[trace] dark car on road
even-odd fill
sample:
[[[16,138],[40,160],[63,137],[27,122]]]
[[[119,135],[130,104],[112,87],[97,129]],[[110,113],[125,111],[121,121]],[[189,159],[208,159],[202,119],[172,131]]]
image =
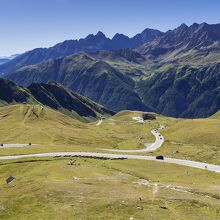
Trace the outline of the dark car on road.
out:
[[[157,158],[155,159],[160,160],[164,160],[164,157],[161,155],[155,157]]]

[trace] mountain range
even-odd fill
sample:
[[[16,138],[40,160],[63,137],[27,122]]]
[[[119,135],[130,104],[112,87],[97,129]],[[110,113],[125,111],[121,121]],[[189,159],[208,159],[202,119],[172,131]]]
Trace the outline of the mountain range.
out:
[[[148,58],[154,62],[158,62],[161,65],[165,63],[181,63],[185,64],[187,61],[187,64],[198,65],[198,64],[202,65],[205,63],[215,62],[219,59],[220,45],[220,24],[214,24],[210,25],[206,23],[199,24],[195,23],[190,26],[183,24],[177,28],[173,30],[168,31],[161,36],[154,39],[146,42],[136,49],[140,54],[144,55]]]
[[[214,113],[220,109],[220,65],[219,61],[220,57],[220,24],[209,25],[205,23],[199,24],[195,23],[190,26],[183,24],[175,29],[163,33],[159,31],[148,29],[132,38],[129,38],[124,35],[117,34],[111,39],[106,38],[104,34],[100,32],[96,35],[90,35],[84,39],[77,41],[66,41],[47,49],[36,49],[21,55],[12,60],[0,66],[0,72],[5,73],[3,77],[7,78],[23,86],[27,87],[33,83],[47,83],[51,81],[55,81],[82,95],[87,97],[103,105],[107,108],[116,111],[126,109],[135,110],[152,111],[170,116],[195,118],[198,117],[206,117]]]
[[[49,59],[53,59],[70,55],[76,53],[80,51],[95,51],[116,49],[129,48],[134,48],[140,45],[146,41],[152,39],[157,36],[163,34],[160,31],[152,29],[145,29],[143,32],[138,34],[131,38],[128,37],[122,34],[117,34],[111,39],[106,37],[103,33],[99,31],[96,35],[90,34],[86,38],[78,40],[67,40],[52,47],[48,48],[37,48],[20,55],[11,61],[0,66],[0,73],[7,73],[12,71],[22,66],[34,64],[49,60]]]

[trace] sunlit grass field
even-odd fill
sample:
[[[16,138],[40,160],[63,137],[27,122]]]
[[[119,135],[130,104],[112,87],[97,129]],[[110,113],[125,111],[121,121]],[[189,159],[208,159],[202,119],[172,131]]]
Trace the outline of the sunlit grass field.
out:
[[[74,165],[69,165],[70,157],[56,158],[50,158],[35,158],[0,161],[0,219],[105,219],[203,219],[220,219],[220,177],[217,173],[171,164],[159,163],[151,161],[90,159],[76,158]],[[166,129],[160,131],[165,138],[165,144],[157,151],[143,155],[163,155],[169,157],[180,158],[219,164],[220,122],[216,116],[208,119],[201,119],[191,120],[171,118],[157,115],[157,120],[140,123],[136,122],[133,117],[141,115],[141,112],[123,111],[110,118],[105,119],[100,126],[96,126],[96,122],[84,123],[48,108],[41,109],[38,105],[32,112],[32,106],[26,105],[14,105],[0,108],[0,143],[32,143],[32,146],[21,148],[0,148],[0,155],[10,155],[49,152],[76,151],[103,152],[102,148],[123,149],[139,149],[144,148],[144,143],[152,143],[154,138],[150,130],[165,124]],[[8,186],[5,181],[10,176],[17,178]]]
[[[205,171],[167,164],[162,164],[154,162],[130,160],[116,161],[108,160],[86,159],[76,159],[75,165],[69,165],[69,158],[60,159],[49,158],[41,160],[17,161],[1,162],[0,169],[0,206],[1,210],[0,215],[0,219],[108,219],[129,219],[132,217],[135,219],[219,219],[220,204],[219,201],[220,195],[219,191],[220,179],[218,175],[214,173]],[[5,179],[10,175],[16,176],[16,180],[9,185],[3,184]]]
[[[165,143],[157,152],[151,153],[155,155],[159,153],[169,157],[182,158],[210,162],[218,164],[220,157],[220,153],[219,149],[220,145],[220,120],[215,118],[201,119],[178,119],[166,117],[158,115],[156,120],[139,123],[132,118],[141,114],[141,112],[136,112],[124,111],[117,114],[111,118],[105,119],[100,126],[96,126],[97,122],[89,123],[83,123],[76,119],[71,118],[61,113],[48,108],[43,109],[35,107],[35,113],[31,112],[32,106],[26,105],[14,105],[0,108],[0,143],[32,143],[32,146],[23,148],[14,148],[0,149],[0,155],[4,155],[62,151],[99,151],[103,148],[122,149],[140,149],[144,148],[144,143],[152,143],[154,139],[153,135],[150,133],[151,129],[159,127],[160,125],[164,125],[168,128],[160,131],[165,138]]]

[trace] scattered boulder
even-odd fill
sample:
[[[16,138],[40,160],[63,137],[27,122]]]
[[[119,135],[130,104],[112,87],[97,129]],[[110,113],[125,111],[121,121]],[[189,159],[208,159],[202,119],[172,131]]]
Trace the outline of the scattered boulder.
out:
[[[75,159],[70,159],[69,164],[70,165],[75,165],[76,161]]]
[[[15,177],[11,176],[6,179],[6,183],[8,184],[12,183],[15,179]]]
[[[161,209],[169,209],[165,206],[160,206]]]
[[[151,113],[143,113],[143,117],[142,115],[143,120],[156,120],[156,118],[155,114]]]

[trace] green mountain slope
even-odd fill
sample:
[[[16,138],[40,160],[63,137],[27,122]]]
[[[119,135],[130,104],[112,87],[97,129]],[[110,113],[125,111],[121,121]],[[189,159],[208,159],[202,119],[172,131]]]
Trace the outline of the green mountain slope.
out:
[[[80,53],[67,57],[43,63],[42,64],[24,67],[13,73],[7,75],[6,77],[24,86],[28,86],[33,82],[41,82],[46,83],[51,81],[55,81],[64,85],[76,92],[97,102],[114,111],[125,109],[151,110],[144,105],[135,90],[135,81],[129,76],[123,73],[118,69],[114,67],[108,62],[105,60],[100,60],[85,53]],[[130,67],[128,63],[126,67]]]
[[[28,90],[24,88],[19,86],[12,82],[11,81],[0,78],[0,104],[2,105],[14,103],[23,103],[21,102],[35,103],[37,102],[29,92]]]
[[[220,63],[215,65],[211,65],[198,68],[194,68],[187,66],[180,68],[175,68],[173,67],[166,70],[158,73],[154,75],[146,80],[140,82],[138,86],[138,90],[140,95],[143,99],[144,103],[148,106],[155,109],[162,114],[177,117],[187,117],[191,118],[200,117],[205,117],[209,116],[213,114],[220,109]]]
[[[44,106],[47,106],[60,111],[73,117],[75,117],[81,120],[90,120],[98,118],[102,116],[106,116],[114,114],[113,112],[106,109],[100,105],[82,96],[77,94],[62,86],[56,83],[44,84],[31,84],[29,88],[24,88],[15,84],[11,81],[0,78],[0,104],[3,105],[22,103],[26,103],[35,105],[40,104]]]
[[[90,117],[97,118],[98,116],[105,115],[109,115],[113,114],[113,112],[108,110],[94,102],[62,86],[56,83],[43,84],[39,84],[33,83],[35,84],[31,84],[28,88],[31,93],[36,100],[37,100],[44,105],[51,107],[51,108],[59,110],[66,113],[68,111],[70,115],[75,112],[76,113],[80,116],[85,117]]]
[[[220,94],[219,85],[220,81],[219,77],[220,73],[219,64],[211,64],[195,67],[187,65],[167,65],[163,66],[150,75],[140,70],[141,76],[134,77],[122,69],[129,68],[129,64],[133,68],[134,62],[129,62],[127,58],[119,62],[113,61],[113,57],[112,53],[106,53],[102,61],[100,52],[93,54],[78,53],[72,56],[48,62],[33,66],[28,66],[18,70],[14,73],[8,75],[7,77],[22,85],[26,86],[34,82],[42,82],[46,83],[50,81],[56,81],[81,94],[99,103],[112,110],[117,111],[125,109],[136,110],[154,111],[168,116],[196,118],[197,117],[206,117],[215,113],[220,107],[220,103],[219,98]],[[144,67],[143,63],[138,65]]]

